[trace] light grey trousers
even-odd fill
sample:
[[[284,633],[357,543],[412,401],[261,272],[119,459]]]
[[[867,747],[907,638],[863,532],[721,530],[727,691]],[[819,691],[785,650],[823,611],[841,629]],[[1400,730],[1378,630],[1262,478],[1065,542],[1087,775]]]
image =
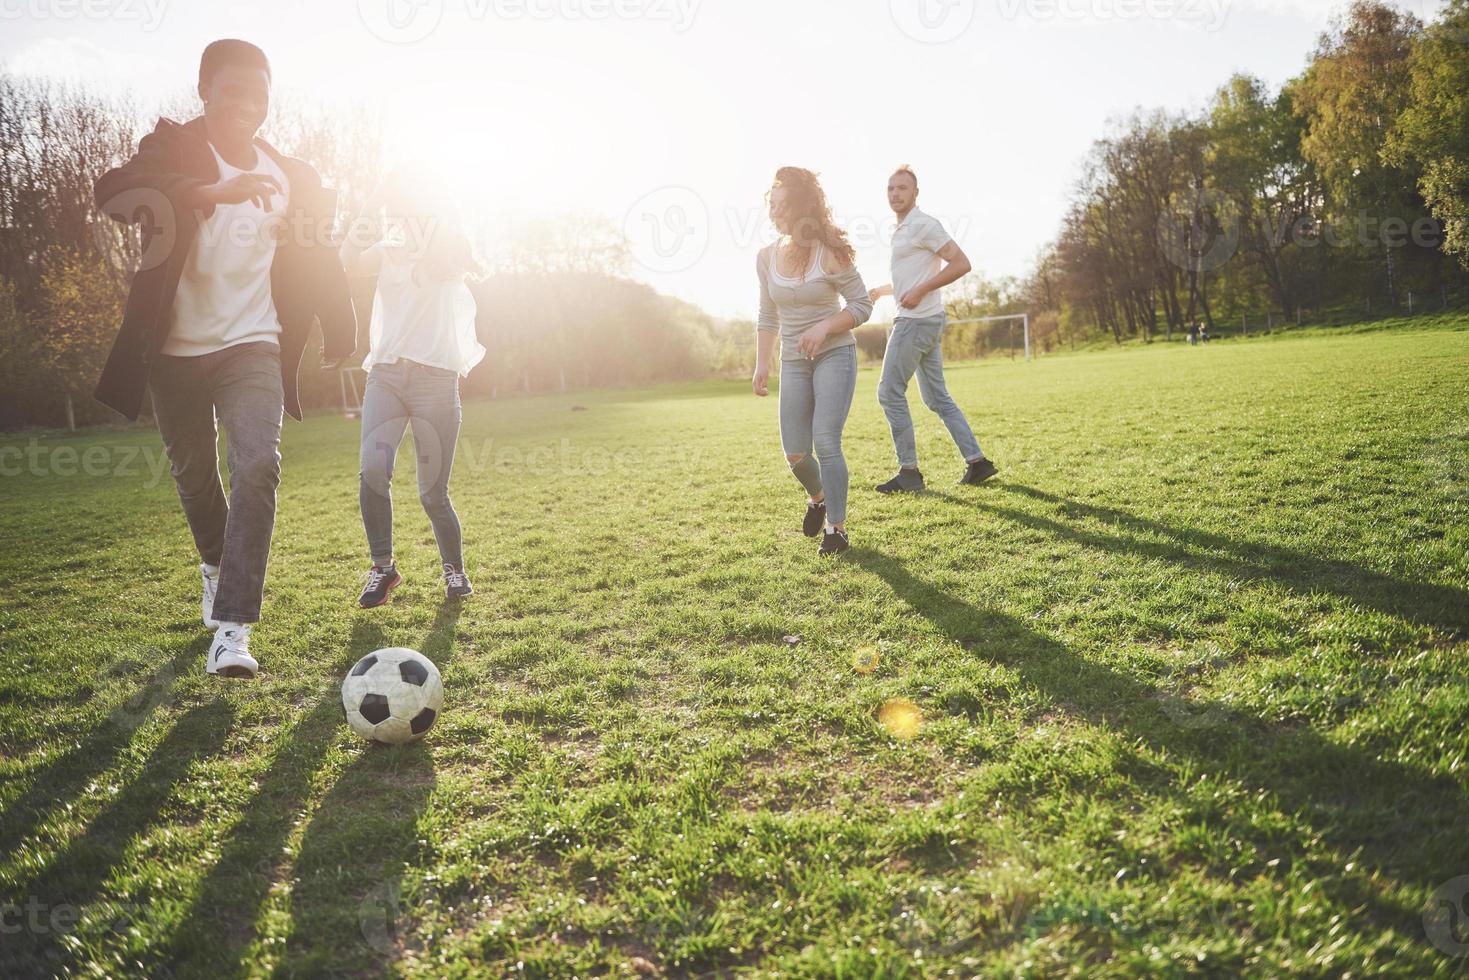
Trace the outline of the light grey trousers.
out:
[[[799,461],[789,463],[793,472],[811,496],[824,492],[828,521],[841,524],[846,518],[849,478],[848,468],[842,452],[842,434],[852,403],[857,377],[857,346],[847,345],[828,350],[813,360],[782,360],[779,386],[779,411],[782,444],[787,457],[800,456]]]

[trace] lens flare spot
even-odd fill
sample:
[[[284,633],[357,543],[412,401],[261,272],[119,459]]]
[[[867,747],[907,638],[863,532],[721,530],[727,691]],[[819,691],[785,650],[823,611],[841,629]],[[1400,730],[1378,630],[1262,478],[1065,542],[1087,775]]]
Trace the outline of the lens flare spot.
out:
[[[878,723],[893,737],[903,740],[909,740],[917,736],[922,725],[922,713],[918,706],[912,701],[906,698],[894,698],[884,703],[878,711]]]
[[[864,646],[857,649],[852,656],[852,669],[859,674],[870,674],[876,671],[880,663],[880,654],[877,648],[870,646]]]

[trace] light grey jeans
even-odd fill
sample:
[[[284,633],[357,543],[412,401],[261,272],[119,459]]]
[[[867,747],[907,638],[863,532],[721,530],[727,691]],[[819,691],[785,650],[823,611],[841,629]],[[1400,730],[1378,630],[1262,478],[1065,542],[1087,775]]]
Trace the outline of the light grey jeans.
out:
[[[218,589],[211,612],[221,622],[255,623],[259,620],[276,509],[276,493],[281,471],[280,441],[283,411],[283,389],[279,348],[270,342],[245,343],[200,356],[157,356],[151,368],[149,384],[155,417],[166,448],[182,505],[202,561],[219,567]],[[226,432],[230,493],[226,501],[219,475],[217,439],[220,424]]]
[[[966,461],[978,460],[983,454],[964,414],[949,394],[944,379],[942,359],[942,336],[947,317],[941,315],[933,318],[897,318],[887,343],[878,388],[878,399],[888,421],[900,467],[917,467],[918,463],[912,417],[908,406],[907,391],[910,380],[917,374],[920,393],[925,404],[942,419],[956,445]]]
[[[449,496],[448,487],[462,416],[457,373],[402,359],[373,366],[369,373],[363,399],[359,489],[360,505],[372,561],[376,564],[389,564],[393,555],[391,480],[398,447],[407,428],[411,423],[416,450],[418,495],[432,526],[442,561],[462,568],[462,540],[460,523]]]
[[[801,360],[782,360],[779,387],[779,412],[782,445],[793,472],[811,496],[824,492],[828,520],[835,524],[844,523],[846,516],[849,474],[842,450],[842,434],[852,403],[857,377],[857,346],[848,344],[822,353],[813,361]]]

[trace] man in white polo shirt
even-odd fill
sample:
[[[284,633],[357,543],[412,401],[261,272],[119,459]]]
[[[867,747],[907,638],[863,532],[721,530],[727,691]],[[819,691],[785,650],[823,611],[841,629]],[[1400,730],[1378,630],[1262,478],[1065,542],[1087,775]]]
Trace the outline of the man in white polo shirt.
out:
[[[946,318],[941,289],[971,271],[971,264],[957,243],[946,232],[939,221],[917,209],[918,178],[906,164],[890,176],[887,189],[889,203],[899,220],[892,240],[891,283],[869,291],[874,302],[883,295],[894,295],[899,309],[886,348],[877,396],[889,423],[900,468],[895,476],[875,489],[884,493],[921,491],[925,484],[918,462],[913,426],[907,398],[907,387],[916,372],[923,402],[942,419],[967,464],[959,484],[979,485],[998,471],[981,450],[964,415],[947,391],[942,366],[942,337]]]

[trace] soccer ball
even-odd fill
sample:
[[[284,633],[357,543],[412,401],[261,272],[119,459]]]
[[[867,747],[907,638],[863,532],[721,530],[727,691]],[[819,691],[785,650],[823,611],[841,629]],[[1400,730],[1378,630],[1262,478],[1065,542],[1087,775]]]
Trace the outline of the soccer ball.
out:
[[[416,651],[406,648],[385,648],[370,653],[356,663],[342,682],[342,700],[348,724],[359,735],[380,743],[397,744],[419,739],[432,727],[442,707],[443,689],[439,671],[429,659]]]

